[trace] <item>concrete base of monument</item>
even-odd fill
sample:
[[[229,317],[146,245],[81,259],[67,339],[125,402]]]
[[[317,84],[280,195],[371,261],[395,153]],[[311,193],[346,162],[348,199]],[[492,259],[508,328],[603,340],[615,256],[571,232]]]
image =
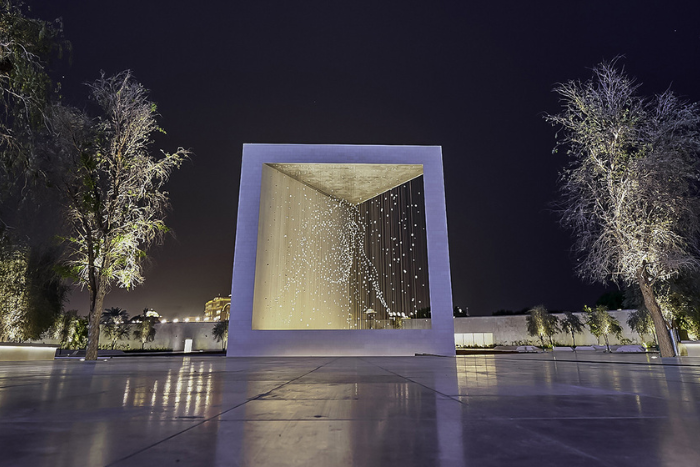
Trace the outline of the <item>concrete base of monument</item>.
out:
[[[229,339],[227,357],[270,357],[274,356],[297,357],[326,356],[412,356],[422,354],[449,356],[455,356],[454,337],[448,330],[443,340],[438,337],[442,334],[435,330],[385,330],[329,330],[289,331],[252,331],[237,334],[235,339]]]
[[[680,356],[700,357],[700,341],[682,341],[678,344]]]

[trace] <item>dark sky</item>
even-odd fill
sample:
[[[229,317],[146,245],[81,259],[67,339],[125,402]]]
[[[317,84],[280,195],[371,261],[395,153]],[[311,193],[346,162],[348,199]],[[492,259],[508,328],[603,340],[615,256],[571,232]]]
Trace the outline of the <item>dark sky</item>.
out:
[[[556,82],[588,78],[592,66],[621,54],[626,70],[643,82],[642,93],[660,93],[668,87],[690,100],[700,100],[700,7],[697,2],[605,1],[472,2],[284,1],[115,1],[54,0],[33,5],[32,15],[44,19],[63,18],[65,35],[73,44],[72,64],[58,68],[66,98],[81,107],[87,92],[82,83],[96,79],[101,69],[110,74],[129,68],[150,91],[169,135],[157,139],[154,149],[192,148],[196,156],[172,177],[169,187],[173,208],[167,220],[177,235],[151,250],[152,263],[146,270],[146,284],[130,292],[113,289],[104,306],[120,306],[135,315],[148,306],[168,317],[200,315],[207,300],[230,291],[242,143],[311,143],[439,145],[443,148],[454,302],[476,314],[489,314],[499,309],[519,309],[541,303],[549,308],[577,310],[594,302],[606,287],[586,285],[573,275],[570,234],[559,227],[550,203],[556,199],[556,178],[567,156],[553,153],[554,131],[541,117],[558,111],[557,97],[550,91]],[[75,293],[69,306],[87,312],[86,296]]]

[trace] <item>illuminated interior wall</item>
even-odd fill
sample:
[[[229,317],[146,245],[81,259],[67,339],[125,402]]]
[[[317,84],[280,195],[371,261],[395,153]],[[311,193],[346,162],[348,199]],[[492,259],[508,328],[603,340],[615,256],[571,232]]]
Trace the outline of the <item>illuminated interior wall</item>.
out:
[[[351,290],[352,298],[356,308],[360,310],[360,326],[366,328],[369,324],[362,314],[368,307],[376,312],[374,325],[380,328],[392,327],[402,327],[401,320],[419,317],[419,311],[430,307],[426,235],[423,195],[423,176],[414,179],[381,194],[357,206],[359,223],[364,230],[362,245],[364,255],[357,253],[354,270],[356,287]]]
[[[278,170],[284,166],[266,164],[262,170],[252,327],[257,330],[342,329],[401,329],[403,320],[418,317],[420,310],[430,306],[422,175],[356,205],[325,193]],[[391,171],[393,167],[389,165],[364,167],[361,171]],[[343,193],[354,191],[352,186],[347,186]]]
[[[268,165],[264,165],[262,177],[253,310],[253,329],[283,330],[288,329],[346,329],[351,306],[348,297],[349,277],[352,266],[352,255],[346,244],[348,240],[344,235],[350,214],[346,205],[284,174]]]

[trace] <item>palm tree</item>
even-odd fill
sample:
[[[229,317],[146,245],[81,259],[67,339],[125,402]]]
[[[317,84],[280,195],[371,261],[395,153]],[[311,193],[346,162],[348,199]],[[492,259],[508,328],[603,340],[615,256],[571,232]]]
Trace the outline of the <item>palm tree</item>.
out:
[[[110,339],[112,351],[115,348],[117,341],[128,337],[129,329],[128,321],[129,317],[127,311],[118,307],[113,307],[105,310],[101,316],[100,323],[102,326],[104,334]]]
[[[216,341],[222,343],[222,350],[226,350],[226,346],[228,337],[228,332],[229,320],[223,320],[217,322],[214,327],[212,331],[214,337]]]
[[[127,311],[118,307],[112,307],[104,310],[101,316],[100,324],[105,325],[124,323],[128,321],[129,317]]]

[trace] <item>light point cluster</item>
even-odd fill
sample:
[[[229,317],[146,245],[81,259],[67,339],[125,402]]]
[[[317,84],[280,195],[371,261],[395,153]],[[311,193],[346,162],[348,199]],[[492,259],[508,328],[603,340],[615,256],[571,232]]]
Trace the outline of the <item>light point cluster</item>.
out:
[[[362,329],[400,326],[402,319],[416,317],[420,310],[429,306],[425,220],[420,173],[404,183],[357,203],[342,198],[338,192],[328,194],[286,173],[282,164],[273,166],[265,164],[263,168],[261,191],[253,316],[253,329]]]

